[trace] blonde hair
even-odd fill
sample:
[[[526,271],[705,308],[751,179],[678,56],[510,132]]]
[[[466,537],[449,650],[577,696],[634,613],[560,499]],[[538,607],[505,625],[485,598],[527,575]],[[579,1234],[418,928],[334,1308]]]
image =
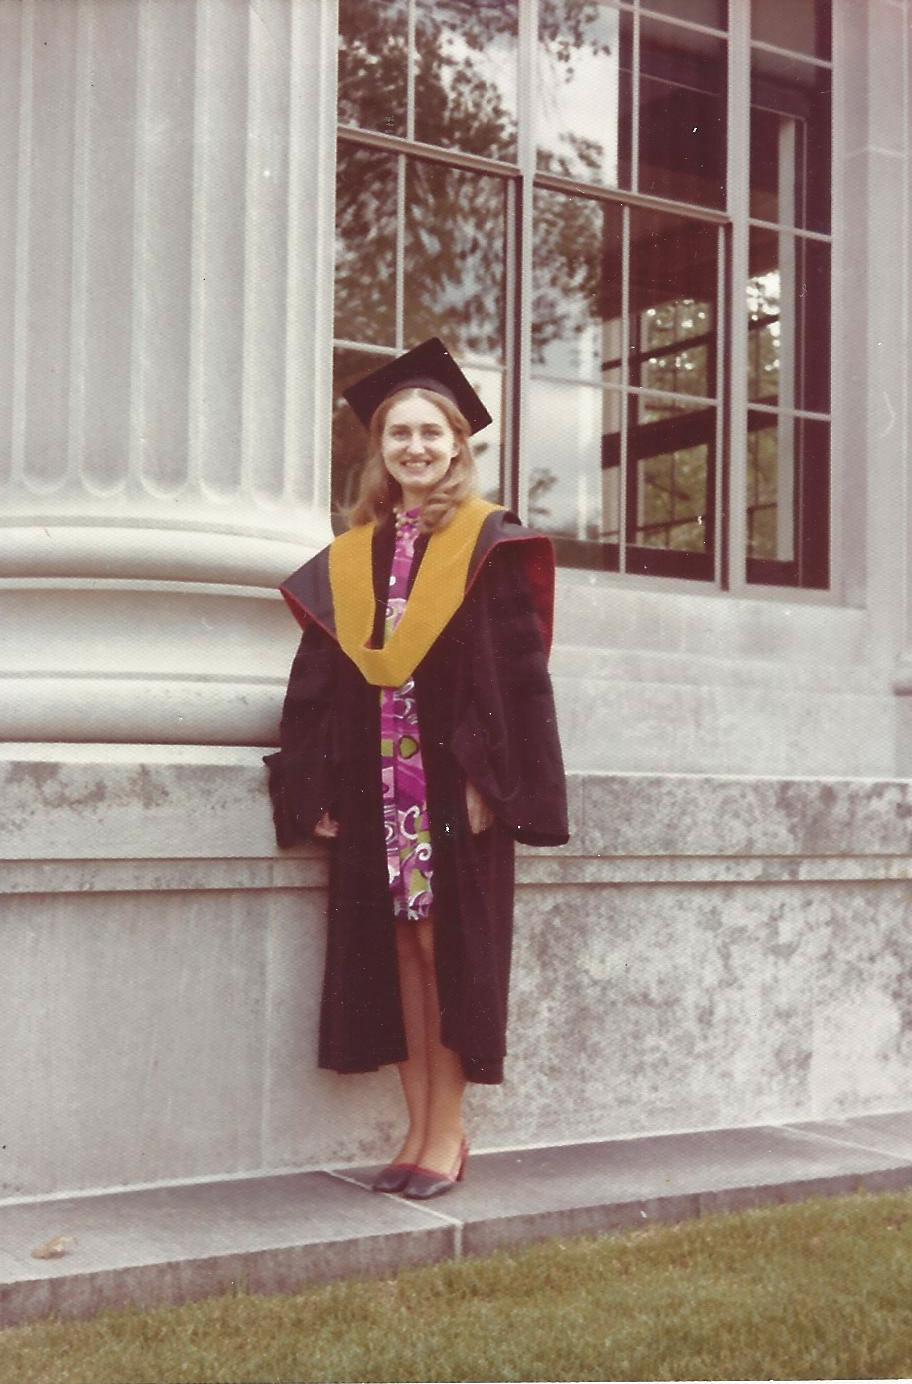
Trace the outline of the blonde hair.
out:
[[[399,390],[382,401],[371,417],[367,456],[361,476],[357,498],[345,516],[350,527],[382,520],[402,499],[401,487],[387,471],[382,454],[382,436],[387,417],[394,404],[406,398],[421,398],[435,405],[445,417],[454,435],[458,449],[445,476],[430,494],[421,511],[421,529],[428,534],[447,524],[463,500],[478,494],[478,477],[469,439],[469,424],[457,406],[448,397],[426,388],[415,386]]]

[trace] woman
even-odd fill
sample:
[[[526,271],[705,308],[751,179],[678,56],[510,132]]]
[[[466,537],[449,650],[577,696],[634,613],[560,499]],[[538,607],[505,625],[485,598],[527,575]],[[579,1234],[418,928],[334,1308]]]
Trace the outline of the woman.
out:
[[[434,338],[355,384],[345,396],[370,433],[368,456],[350,530],[290,577],[280,589],[304,631],[282,710],[281,751],[267,760],[279,843],[291,846],[315,835],[331,842],[328,938],[320,1024],[319,1065],[341,1072],[362,1072],[397,1063],[408,1114],[406,1137],[373,1186],[421,1200],[447,1192],[461,1179],[467,1154],[461,1107],[466,1082],[502,1082],[512,928],[514,840],[553,846],[567,841],[565,786],[547,663],[553,591],[553,558],[549,541],[522,527],[513,515],[478,498],[469,436],[491,419],[442,343]]]

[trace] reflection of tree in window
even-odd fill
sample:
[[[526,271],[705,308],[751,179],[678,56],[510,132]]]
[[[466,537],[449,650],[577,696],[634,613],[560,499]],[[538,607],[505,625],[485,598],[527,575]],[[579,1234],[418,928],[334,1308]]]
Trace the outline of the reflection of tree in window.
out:
[[[401,136],[406,135],[407,113],[407,0],[339,0],[339,20],[338,117],[341,123]]]
[[[532,342],[533,362],[537,365],[548,365],[562,373],[583,378],[600,374],[602,365],[601,327],[609,310],[604,301],[603,276],[620,279],[620,210],[582,197],[572,197],[537,189],[534,202],[536,234],[533,262],[533,305]]]
[[[636,546],[705,553],[711,547],[717,412],[713,404],[716,388],[716,318],[717,232],[713,226],[674,215],[637,210],[632,219],[629,383],[651,393],[632,395],[628,411],[628,541]]]
[[[516,127],[515,102],[508,104],[505,92],[493,77],[490,54],[506,44],[508,55],[514,51],[517,25],[515,0],[474,0],[438,0],[435,4],[420,3],[416,6],[414,108],[415,137],[427,143],[495,157],[515,157]],[[406,0],[340,0],[339,111],[341,123],[403,136],[409,132],[408,91],[408,8]]]
[[[640,489],[636,543],[643,546],[671,548],[689,551],[704,551],[707,544],[705,517],[706,502],[707,446],[697,446],[646,458],[639,469]]]
[[[710,393],[708,372],[712,317],[711,304],[693,299],[683,299],[647,308],[641,317],[642,383],[650,389],[707,397]]]
[[[559,4],[552,3],[540,26],[536,78],[538,104],[536,113],[537,165],[543,171],[617,187],[619,178],[619,126],[621,17],[613,5],[565,0]],[[629,17],[624,16],[625,33],[629,28]]]
[[[440,334],[455,352],[502,359],[504,332],[504,293],[505,193],[503,180],[417,160],[408,161],[405,204],[404,339],[412,343]]]
[[[395,343],[396,265],[397,224],[396,199],[397,170],[395,157],[386,153],[340,144],[337,159],[335,281],[335,334],[339,339],[391,346]],[[365,272],[365,263],[370,263],[370,273]]]
[[[777,548],[777,454],[775,426],[752,429],[748,435],[748,503],[747,507],[748,551],[751,557],[776,559],[779,555]]]
[[[732,329],[741,354],[747,325],[747,476],[748,579],[815,585],[826,582],[826,522],[811,523],[828,481],[827,423],[795,416],[828,413],[830,65],[757,47],[754,31],[750,73],[729,80],[725,26],[733,9],[722,0],[660,0],[636,5],[605,0],[536,0],[537,33],[519,29],[520,0],[340,0],[339,251],[337,293],[337,390],[356,346],[392,352],[438,330],[496,394],[509,359],[531,365],[526,402],[505,398],[506,417],[522,418],[530,518],[563,542],[562,561],[712,578],[719,426],[730,421],[719,393],[717,335],[721,235],[698,209],[725,206],[726,105],[752,106],[749,148],[734,147],[750,163],[750,221],[735,217],[734,236],[749,235],[746,289],[735,284]],[[519,69],[533,63],[537,178],[528,183],[518,163]],[[825,0],[751,0],[749,15],[781,38],[811,14],[830,12]],[[367,148],[357,129],[399,138],[396,147]],[[485,487],[498,475],[500,451],[497,439],[486,457]],[[532,259],[532,302],[524,302],[521,268]],[[533,200],[531,245],[520,212],[527,196]],[[826,59],[830,50],[808,40],[807,54]],[[620,189],[668,200],[648,206]],[[473,154],[502,163],[501,169],[473,164]]]
[[[780,324],[780,277],[777,269],[767,273],[755,276],[748,281],[747,298],[749,325],[748,386],[750,399],[775,404],[779,391]]]
[[[547,527],[551,514],[550,508],[544,501],[547,494],[556,484],[557,478],[555,474],[546,467],[537,467],[532,470],[529,480],[527,504],[530,522]]]
[[[503,358],[503,313],[492,311],[492,301],[501,304],[504,265],[504,183],[499,179],[410,159],[406,203],[406,342],[413,343],[436,329],[451,337],[454,351]],[[484,53],[516,36],[516,5],[498,0],[448,0],[443,4],[420,4],[417,10],[416,134],[424,143],[492,156],[515,158],[515,114],[487,66]],[[340,198],[337,337],[393,346],[389,330],[391,208],[395,201],[396,156],[361,151],[340,158]],[[405,100],[405,0],[340,0],[340,114],[343,122],[373,129],[384,129],[384,111],[396,111]],[[591,232],[591,211],[578,203],[569,221],[547,209],[536,229],[536,247],[549,262],[548,288],[538,295],[533,349],[562,333],[568,297],[599,282],[599,244]],[[541,34],[572,49],[579,44],[599,5],[584,0],[541,0]],[[373,256],[379,237],[380,263]],[[376,217],[383,231],[371,231]]]

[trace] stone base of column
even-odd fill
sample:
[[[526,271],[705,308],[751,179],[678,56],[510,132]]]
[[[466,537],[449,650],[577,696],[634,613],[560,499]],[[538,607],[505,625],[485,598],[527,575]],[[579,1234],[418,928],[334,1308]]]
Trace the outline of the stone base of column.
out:
[[[0,685],[0,722],[7,740],[211,744],[269,744],[274,739],[285,682],[298,631],[276,590],[277,583],[331,537],[327,523],[314,521],[306,533],[268,538],[243,533],[171,527],[109,527],[91,523],[5,528],[0,563],[0,610],[6,654]]]

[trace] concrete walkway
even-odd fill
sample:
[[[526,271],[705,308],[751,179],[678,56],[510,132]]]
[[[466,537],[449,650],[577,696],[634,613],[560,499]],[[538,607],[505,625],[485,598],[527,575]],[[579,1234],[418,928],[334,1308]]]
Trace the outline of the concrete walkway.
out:
[[[110,1305],[177,1303],[243,1285],[257,1294],[290,1291],[303,1284],[345,1276],[393,1274],[400,1269],[464,1254],[477,1254],[546,1237],[598,1232],[819,1195],[912,1187],[912,1111],[827,1122],[701,1132],[484,1154],[470,1159],[465,1183],[444,1197],[423,1205],[364,1191],[374,1169],[327,1170],[0,1205],[0,1326],[53,1314],[82,1318]],[[62,1258],[35,1259],[31,1250],[62,1234],[73,1238]]]

